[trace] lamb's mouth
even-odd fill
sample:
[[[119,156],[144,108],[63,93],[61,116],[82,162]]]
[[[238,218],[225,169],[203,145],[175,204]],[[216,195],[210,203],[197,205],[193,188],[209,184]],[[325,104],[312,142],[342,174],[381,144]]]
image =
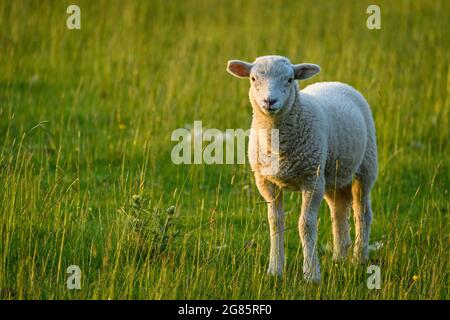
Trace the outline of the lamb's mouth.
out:
[[[276,114],[277,113],[281,110],[281,107],[270,107],[268,108],[264,108],[264,110],[267,114],[272,115]]]

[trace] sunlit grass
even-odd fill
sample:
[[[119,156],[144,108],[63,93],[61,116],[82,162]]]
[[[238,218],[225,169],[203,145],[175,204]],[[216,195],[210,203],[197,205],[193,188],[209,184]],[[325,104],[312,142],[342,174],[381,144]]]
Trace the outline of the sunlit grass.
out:
[[[449,1],[375,1],[382,9],[382,29],[373,31],[366,29],[366,7],[374,1],[196,1],[79,1],[83,29],[69,32],[65,25],[67,3],[60,1],[0,1],[0,299],[196,299],[201,298],[262,299],[448,299],[450,147]],[[225,72],[226,61],[234,58],[251,60],[256,56],[275,53],[288,56],[294,62],[311,62],[321,65],[322,73],[307,83],[329,80],[347,82],[362,92],[372,106],[377,129],[380,175],[372,194],[374,213],[372,240],[384,245],[371,255],[371,263],[379,265],[382,273],[381,290],[366,289],[366,266],[336,265],[331,259],[331,225],[328,208],[322,206],[319,224],[319,244],[323,281],[317,288],[302,281],[301,267],[302,255],[297,229],[301,198],[297,193],[285,194],[287,263],[285,275],[280,280],[267,277],[269,238],[265,206],[257,191],[248,165],[174,165],[170,159],[172,131],[200,119],[205,127],[248,129],[251,117],[246,82],[234,79]],[[71,291],[66,288],[66,268],[74,263],[82,269],[82,290]],[[176,207],[169,227],[164,231],[167,208]],[[142,202],[135,207],[136,194]]]

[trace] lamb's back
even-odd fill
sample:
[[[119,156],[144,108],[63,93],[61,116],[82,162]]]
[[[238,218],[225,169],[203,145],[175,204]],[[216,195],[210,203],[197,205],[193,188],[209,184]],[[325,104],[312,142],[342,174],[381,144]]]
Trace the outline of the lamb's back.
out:
[[[328,143],[328,151],[325,176],[328,183],[340,185],[347,185],[351,180],[351,176],[356,172],[364,157],[368,138],[373,124],[371,117],[369,106],[363,96],[356,90],[350,86],[339,82],[319,82],[306,87],[301,92],[301,97],[314,103],[314,108],[320,108],[324,116],[326,122],[324,126],[327,131]]]

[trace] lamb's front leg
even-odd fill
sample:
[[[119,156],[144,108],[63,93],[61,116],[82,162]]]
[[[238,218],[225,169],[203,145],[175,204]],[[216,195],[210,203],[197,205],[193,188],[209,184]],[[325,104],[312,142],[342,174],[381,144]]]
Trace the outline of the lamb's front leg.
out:
[[[267,202],[268,208],[268,219],[270,231],[270,252],[268,274],[273,275],[281,275],[283,271],[284,265],[284,213],[282,205],[282,191],[276,186],[259,175],[255,175],[257,187],[261,194]]]
[[[270,254],[269,263],[268,274],[275,275],[281,275],[283,271],[284,263],[284,213],[282,205],[282,192],[278,189],[279,191],[274,200],[268,203],[268,218],[270,230]]]
[[[310,190],[304,190],[302,193],[302,210],[299,222],[299,232],[302,243],[304,259],[303,264],[303,271],[305,280],[309,282],[320,282],[321,278],[319,261],[317,253],[317,218],[318,212],[324,193],[324,189],[321,183]]]

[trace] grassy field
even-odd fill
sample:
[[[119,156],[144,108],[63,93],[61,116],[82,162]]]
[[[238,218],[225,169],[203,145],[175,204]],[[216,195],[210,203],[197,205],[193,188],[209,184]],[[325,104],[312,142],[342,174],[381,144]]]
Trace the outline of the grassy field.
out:
[[[0,299],[426,299],[449,299],[450,129],[450,40],[450,1],[444,1],[170,1],[0,1]],[[381,267],[381,290],[368,290],[366,266],[336,265],[331,258],[331,222],[328,208],[322,204],[319,223],[319,248],[323,279],[321,286],[308,285],[301,279],[302,255],[297,228],[301,199],[297,192],[285,195],[287,265],[284,277],[277,279],[266,276],[269,242],[266,207],[255,186],[249,165],[174,165],[171,160],[171,131],[202,121],[207,128],[249,128],[252,113],[247,96],[248,84],[225,73],[227,59],[251,60],[265,54],[287,55],[294,63],[311,62],[322,66],[321,74],[301,86],[318,81],[345,81],[362,92],[372,106],[377,130],[380,173],[372,194],[374,214],[371,242],[382,247],[371,253],[371,263]],[[81,7],[81,30],[66,29],[66,6],[75,2]],[[382,30],[368,30],[366,8],[371,4],[380,5]],[[81,290],[68,290],[66,268],[77,264],[82,271]]]

